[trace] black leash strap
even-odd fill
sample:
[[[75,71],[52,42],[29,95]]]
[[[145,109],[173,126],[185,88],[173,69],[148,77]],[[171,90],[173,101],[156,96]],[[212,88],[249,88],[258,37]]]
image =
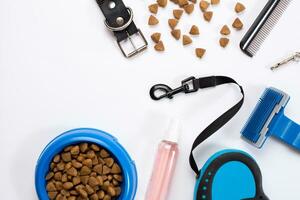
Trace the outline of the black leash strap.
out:
[[[213,122],[198,135],[193,144],[192,147],[189,159],[190,165],[194,172],[199,176],[201,171],[199,170],[194,157],[193,152],[198,146],[212,135],[222,127],[235,116],[242,106],[244,101],[244,92],[242,87],[233,79],[229,77],[223,76],[211,76],[209,77],[199,78],[191,77],[182,81],[182,85],[176,89],[172,89],[168,86],[163,84],[158,84],[153,86],[150,91],[150,95],[153,100],[159,100],[163,98],[167,98],[172,99],[174,95],[182,92],[185,93],[190,93],[195,92],[201,89],[218,86],[219,85],[228,84],[232,83],[238,85],[242,94],[242,99],[236,104],[224,113]],[[157,92],[163,93],[158,97]]]
[[[128,58],[133,56],[146,49],[148,44],[142,32],[138,29],[133,21],[133,12],[130,7],[126,7],[122,0],[96,0],[102,12],[106,18],[104,22],[107,28],[114,33],[118,44],[124,56]],[[139,35],[142,39],[144,43],[142,46],[138,47],[135,44],[132,37],[134,35]],[[129,41],[134,50],[129,52],[126,51],[123,47],[123,42]]]

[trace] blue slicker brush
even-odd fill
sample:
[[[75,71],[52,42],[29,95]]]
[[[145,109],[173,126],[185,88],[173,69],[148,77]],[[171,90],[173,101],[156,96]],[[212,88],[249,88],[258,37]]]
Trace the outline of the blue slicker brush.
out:
[[[287,94],[275,88],[267,88],[261,97],[252,114],[241,132],[244,138],[246,138],[249,142],[253,143],[255,147],[261,148],[265,142],[268,137],[273,136],[278,139],[284,142],[294,148],[300,151],[300,126],[296,123],[291,120],[284,115],[284,110],[290,98]]]

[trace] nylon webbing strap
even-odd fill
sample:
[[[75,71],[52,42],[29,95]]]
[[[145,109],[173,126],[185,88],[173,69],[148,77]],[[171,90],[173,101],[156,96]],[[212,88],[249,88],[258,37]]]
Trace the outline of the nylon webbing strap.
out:
[[[200,174],[200,170],[199,170],[194,157],[193,152],[198,146],[212,135],[227,123],[238,112],[242,106],[244,101],[244,92],[242,86],[241,86],[233,79],[229,77],[221,76],[215,76],[217,77],[212,77],[202,78],[196,79],[196,83],[197,81],[199,85],[199,88],[207,88],[225,84],[233,83],[239,86],[240,90],[242,94],[242,98],[240,101],[219,117],[200,133],[195,140],[192,146],[189,159],[190,165],[194,172],[198,175]]]

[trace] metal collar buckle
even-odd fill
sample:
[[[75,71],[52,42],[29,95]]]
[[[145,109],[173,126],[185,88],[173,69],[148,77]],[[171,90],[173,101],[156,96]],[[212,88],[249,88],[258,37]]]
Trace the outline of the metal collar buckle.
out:
[[[121,26],[117,27],[113,27],[108,24],[107,20],[104,21],[105,26],[111,31],[116,32],[121,31],[125,31],[127,34],[127,38],[122,41],[118,41],[118,45],[123,54],[126,58],[129,58],[143,51],[147,48],[148,44],[148,43],[145,37],[141,31],[142,30],[138,29],[138,32],[135,34],[138,35],[142,38],[143,42],[143,45],[137,47],[134,42],[132,36],[133,35],[130,35],[126,29],[133,21],[133,12],[131,8],[129,7],[127,7],[128,12],[130,15],[130,17],[128,21]],[[127,53],[123,47],[122,42],[126,40],[129,41],[134,49],[133,51]]]
[[[142,45],[138,47],[135,44],[132,38],[126,30],[127,36],[128,36],[126,40],[128,39],[129,40],[131,44],[134,49],[134,50],[128,53],[127,54],[123,47],[121,43],[123,41],[118,42],[118,45],[121,50],[123,54],[126,58],[129,58],[143,51],[147,48],[148,44],[148,43],[145,37],[142,32],[138,28],[138,33],[135,34],[137,34],[141,37],[143,41],[143,45]]]

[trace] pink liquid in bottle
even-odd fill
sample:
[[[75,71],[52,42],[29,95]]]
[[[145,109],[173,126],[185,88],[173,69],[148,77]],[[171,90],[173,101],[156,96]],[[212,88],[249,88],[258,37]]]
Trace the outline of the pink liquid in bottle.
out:
[[[148,187],[145,200],[167,200],[168,193],[172,179],[174,173],[179,151],[178,150],[177,137],[178,139],[178,130],[174,130],[178,128],[178,125],[174,126],[174,123],[171,123],[170,130],[168,137],[159,144],[157,153],[152,173]]]

